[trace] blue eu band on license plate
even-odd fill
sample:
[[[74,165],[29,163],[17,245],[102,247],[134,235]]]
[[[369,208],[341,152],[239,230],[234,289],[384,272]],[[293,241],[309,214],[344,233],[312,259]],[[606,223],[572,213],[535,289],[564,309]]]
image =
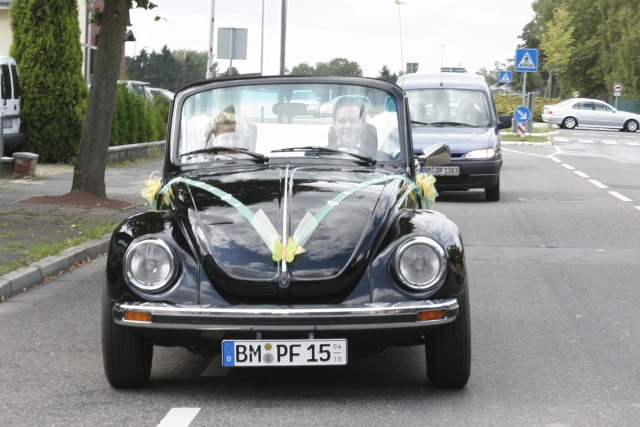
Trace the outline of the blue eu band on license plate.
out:
[[[252,340],[222,341],[222,364],[226,367],[287,366],[347,365],[347,341],[343,339],[336,340]]]

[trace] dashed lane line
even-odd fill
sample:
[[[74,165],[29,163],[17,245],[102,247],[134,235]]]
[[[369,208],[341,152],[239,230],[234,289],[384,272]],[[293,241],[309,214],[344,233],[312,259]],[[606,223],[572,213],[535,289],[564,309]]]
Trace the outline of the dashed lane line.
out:
[[[533,153],[529,153],[523,152],[516,150],[505,149],[505,151],[509,151],[520,154],[533,156],[544,157],[551,159],[557,163],[561,163],[562,166],[567,169],[573,171],[577,175],[583,178],[589,178],[589,176],[581,171],[577,171],[574,167],[570,165],[565,163],[561,160],[554,157],[563,153],[559,146],[555,146],[556,151],[557,152],[549,155],[541,155]],[[633,200],[616,191],[608,191],[609,194],[624,202],[629,202],[633,201]],[[597,187],[603,189],[609,188],[604,184],[598,181],[593,179],[589,179],[588,181]],[[633,206],[637,209],[640,210],[640,206]]]
[[[589,180],[592,184],[599,188],[604,189],[608,188],[607,186],[603,184],[596,180]]]
[[[629,202],[633,200],[615,191],[609,191],[609,195],[610,194],[615,197],[622,201],[627,202]]]
[[[170,410],[157,427],[188,427],[193,420],[197,415],[202,408],[174,408]]]

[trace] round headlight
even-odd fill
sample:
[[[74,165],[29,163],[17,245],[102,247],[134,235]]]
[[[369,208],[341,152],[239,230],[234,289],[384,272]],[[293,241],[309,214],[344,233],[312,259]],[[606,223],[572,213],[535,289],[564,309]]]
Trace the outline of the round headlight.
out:
[[[398,248],[395,256],[394,269],[399,280],[406,286],[412,290],[417,291],[426,291],[430,290],[439,284],[445,273],[446,268],[445,259],[445,253],[441,246],[431,239],[424,237],[416,237],[410,239],[405,242]]]
[[[124,271],[130,283],[138,289],[147,292],[153,292],[161,290],[170,283],[175,273],[175,262],[173,254],[170,248],[164,241],[157,239],[149,239],[136,242],[127,249],[124,259]]]

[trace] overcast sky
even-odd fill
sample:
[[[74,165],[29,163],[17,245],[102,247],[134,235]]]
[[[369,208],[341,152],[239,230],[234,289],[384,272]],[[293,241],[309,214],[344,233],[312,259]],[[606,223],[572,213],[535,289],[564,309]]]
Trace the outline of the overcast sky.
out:
[[[393,72],[404,70],[406,61],[419,63],[419,71],[437,72],[441,66],[465,68],[473,73],[484,67],[492,71],[496,61],[503,62],[514,56],[524,26],[533,19],[532,0],[404,0],[403,6],[397,6],[393,0],[287,0],[287,19],[285,65],[289,69],[305,61],[313,67],[318,62],[327,62],[334,58],[341,57],[359,63],[365,76],[376,77],[384,64]],[[208,52],[211,0],[153,0],[159,7],[150,11],[136,9],[131,12],[132,29],[138,41],[126,43],[126,55],[132,56],[143,48],[159,51],[166,44],[170,50],[189,49]],[[248,32],[247,60],[233,60],[232,65],[242,73],[257,73],[262,68],[264,74],[278,74],[280,62],[281,28],[281,0],[215,0],[213,52],[217,52],[218,28],[246,28]],[[225,70],[229,65],[229,59],[219,59],[219,70]],[[154,21],[154,16],[161,16],[160,21]]]

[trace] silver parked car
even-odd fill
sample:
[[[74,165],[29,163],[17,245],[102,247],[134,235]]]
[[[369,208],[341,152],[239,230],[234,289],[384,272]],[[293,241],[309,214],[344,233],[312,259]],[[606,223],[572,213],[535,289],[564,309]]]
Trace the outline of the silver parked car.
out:
[[[552,105],[545,105],[543,110],[542,121],[559,125],[561,128],[572,129],[579,127],[609,128],[632,132],[638,131],[640,120],[640,115],[624,111],[618,110],[605,102],[596,99],[578,98],[574,98]]]

